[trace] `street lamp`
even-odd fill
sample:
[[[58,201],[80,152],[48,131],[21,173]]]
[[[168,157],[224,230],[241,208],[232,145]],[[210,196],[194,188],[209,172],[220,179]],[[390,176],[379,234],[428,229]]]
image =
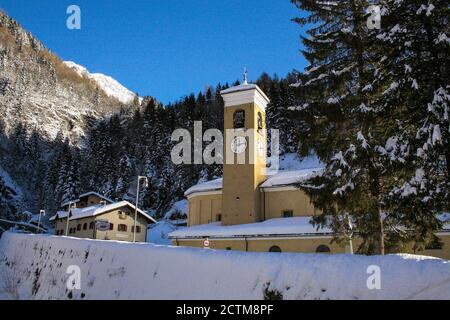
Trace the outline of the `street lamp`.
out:
[[[68,236],[69,222],[70,216],[70,212],[72,208],[76,203],[72,201],[69,201],[69,204],[67,213],[66,228],[65,232],[65,236]]]
[[[38,234],[39,232],[41,220],[41,216],[45,216],[46,214],[45,210],[40,210],[38,221],[37,232]]]
[[[135,212],[134,221],[133,238],[133,242],[136,242],[136,236],[137,218],[138,205],[139,199],[140,181],[143,180],[144,180],[144,185],[147,189],[148,185],[148,178],[144,176],[138,176],[137,183],[136,199]]]
[[[353,245],[353,225],[351,219],[347,212],[346,216],[348,224],[349,232],[350,230],[349,235],[348,252],[348,253],[352,255],[354,254]]]

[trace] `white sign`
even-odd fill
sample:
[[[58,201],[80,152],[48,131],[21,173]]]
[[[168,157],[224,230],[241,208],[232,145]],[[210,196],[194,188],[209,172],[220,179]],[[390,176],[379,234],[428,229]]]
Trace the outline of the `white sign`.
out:
[[[203,244],[204,248],[209,248],[210,246],[210,242],[208,238],[206,238],[205,240],[204,238]]]
[[[99,231],[108,231],[110,228],[110,223],[108,221],[102,220],[98,220],[100,221],[96,221],[96,229]]]

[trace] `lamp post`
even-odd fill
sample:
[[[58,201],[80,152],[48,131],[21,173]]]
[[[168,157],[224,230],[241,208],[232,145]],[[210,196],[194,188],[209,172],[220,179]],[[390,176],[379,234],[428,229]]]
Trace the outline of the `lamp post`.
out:
[[[348,253],[352,255],[354,254],[353,245],[353,225],[351,219],[347,212],[346,217],[348,222],[349,232],[350,230],[349,237],[350,235],[349,239],[348,248]]]
[[[137,219],[137,215],[139,199],[140,181],[143,180],[144,180],[144,185],[147,189],[148,185],[148,178],[144,176],[138,176],[137,183],[136,199],[135,210],[134,222],[133,235],[133,242],[136,242],[136,235]]]
[[[37,232],[38,234],[39,232],[41,220],[41,216],[45,216],[46,212],[45,214],[45,210],[40,210],[38,221]]]

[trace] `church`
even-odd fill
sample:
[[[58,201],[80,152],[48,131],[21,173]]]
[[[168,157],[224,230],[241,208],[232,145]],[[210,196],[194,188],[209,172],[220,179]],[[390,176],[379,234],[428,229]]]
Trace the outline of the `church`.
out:
[[[265,124],[265,111],[270,99],[257,85],[245,82],[241,85],[235,86],[221,92],[225,104],[224,111],[224,161],[222,178],[198,184],[188,189],[185,194],[188,200],[188,227],[174,231],[169,236],[175,246],[205,247],[215,249],[266,252],[340,253],[351,253],[362,243],[356,236],[351,243],[340,245],[332,241],[333,233],[331,229],[314,227],[310,222],[312,217],[320,212],[314,207],[306,194],[296,186],[300,182],[321,173],[322,167],[310,167],[298,170],[281,170],[276,173],[269,172],[267,168],[267,136]],[[450,222],[438,235],[444,244],[443,248],[433,248],[417,253],[450,259]]]

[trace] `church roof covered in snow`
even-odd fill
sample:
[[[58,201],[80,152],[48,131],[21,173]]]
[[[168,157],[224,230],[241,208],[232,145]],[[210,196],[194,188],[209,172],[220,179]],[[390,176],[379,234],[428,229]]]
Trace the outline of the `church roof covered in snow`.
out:
[[[308,169],[287,171],[280,171],[273,175],[269,175],[267,180],[260,186],[263,188],[267,188],[285,186],[294,185],[313,177],[321,173],[323,169],[319,168],[312,169]]]
[[[69,220],[75,220],[83,218],[91,217],[99,215],[122,207],[127,206],[135,210],[135,206],[127,201],[123,201],[119,202],[106,205],[95,205],[83,208],[75,208],[71,209],[71,214]],[[58,211],[57,214],[51,217],[50,222],[56,219],[67,218],[67,211]],[[138,208],[138,212],[152,222],[157,223],[154,219],[142,210]]]
[[[219,179],[212,180],[195,185],[190,188],[185,192],[185,196],[188,196],[195,193],[203,192],[218,191],[222,190],[223,179],[219,177]]]
[[[327,227],[321,228],[312,224],[310,215],[305,217],[277,218],[254,223],[225,226],[220,222],[193,226],[186,228],[182,228],[170,233],[168,237],[172,239],[181,238],[226,238],[259,237],[269,237],[274,236],[278,237],[301,236],[305,237],[308,236],[333,236],[333,231]],[[441,232],[450,232],[450,223],[446,222]],[[444,214],[449,218],[450,214]],[[444,221],[443,217],[439,217]]]
[[[271,101],[270,100],[267,96],[256,84],[251,84],[245,83],[243,84],[231,87],[227,89],[220,91],[221,95],[226,95],[232,93],[244,91],[253,90],[257,90],[267,101]]]
[[[306,180],[320,174],[323,168],[323,165],[315,155],[301,159],[295,154],[285,154],[280,159],[280,170],[273,172],[268,171],[267,180],[260,186],[265,189],[287,186],[291,186]],[[222,177],[218,179],[212,180],[194,185],[185,192],[185,196],[189,196],[196,193],[221,191],[223,182]]]
[[[224,226],[219,222],[208,224],[194,226],[177,230],[169,234],[169,238],[202,238],[206,237],[217,238],[244,237],[280,236],[309,236],[307,235],[316,236],[324,235],[329,236],[333,234],[332,230],[327,228],[320,228],[313,226],[310,222],[312,218],[308,216],[306,217],[280,218],[267,220],[262,222],[229,226]]]

